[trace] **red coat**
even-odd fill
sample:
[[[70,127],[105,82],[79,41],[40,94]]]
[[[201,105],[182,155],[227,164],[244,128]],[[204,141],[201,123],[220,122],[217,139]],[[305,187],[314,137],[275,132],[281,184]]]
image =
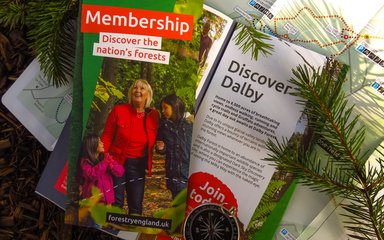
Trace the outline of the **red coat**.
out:
[[[127,157],[127,152],[128,150],[125,143],[128,136],[133,133],[132,127],[131,120],[136,117],[137,111],[129,104],[122,104],[114,107],[109,114],[102,134],[101,139],[104,144],[104,148],[106,152],[108,152],[115,157],[116,160],[122,165]],[[151,176],[152,165],[153,149],[156,139],[159,121],[160,113],[155,109],[146,109],[147,114],[146,115],[145,125],[148,142],[147,147],[148,162],[147,167],[148,171],[148,175]]]

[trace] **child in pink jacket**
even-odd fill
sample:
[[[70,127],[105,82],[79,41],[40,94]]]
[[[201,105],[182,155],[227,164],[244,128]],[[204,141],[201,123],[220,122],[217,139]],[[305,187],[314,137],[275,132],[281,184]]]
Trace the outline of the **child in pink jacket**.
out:
[[[113,204],[115,200],[114,195],[112,174],[118,177],[122,176],[124,172],[124,168],[113,159],[112,156],[107,153],[104,153],[104,146],[99,137],[94,135],[91,135],[84,138],[83,142],[82,153],[82,157],[80,161],[80,164],[82,172],[81,174],[82,178],[81,193],[82,197],[87,198],[92,197],[92,186],[97,187],[102,195],[100,201],[106,204]]]

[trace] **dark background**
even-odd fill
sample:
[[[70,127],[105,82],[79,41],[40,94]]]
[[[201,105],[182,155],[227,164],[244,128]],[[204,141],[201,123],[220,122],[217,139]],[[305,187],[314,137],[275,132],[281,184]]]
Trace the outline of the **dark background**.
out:
[[[52,203],[35,193],[36,186],[49,157],[51,153],[45,149],[0,102],[0,240],[17,239],[29,240],[62,239],[118,239],[100,231],[91,229],[68,225],[64,224],[64,211],[56,206]],[[0,27],[0,98],[17,79],[23,71],[33,59],[33,53],[29,48],[24,32],[16,30],[9,32]]]

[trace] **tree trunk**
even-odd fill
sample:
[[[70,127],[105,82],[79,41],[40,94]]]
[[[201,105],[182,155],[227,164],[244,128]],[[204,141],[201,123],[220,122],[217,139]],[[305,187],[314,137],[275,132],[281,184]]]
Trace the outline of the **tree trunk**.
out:
[[[153,67],[152,63],[148,62],[142,62],[141,64],[141,68],[140,77],[143,79],[147,80],[150,85],[152,84],[153,78]]]
[[[97,117],[95,117],[94,122],[93,128],[95,132],[95,134],[100,134],[103,129],[104,129],[104,125],[107,117],[115,102],[115,98],[112,94],[106,103],[101,103],[99,100],[98,105],[99,109],[100,107],[100,112],[97,112]],[[102,67],[101,78],[111,83],[111,84],[116,85],[116,77],[117,69],[119,64],[118,59],[110,58],[104,58],[103,66]]]

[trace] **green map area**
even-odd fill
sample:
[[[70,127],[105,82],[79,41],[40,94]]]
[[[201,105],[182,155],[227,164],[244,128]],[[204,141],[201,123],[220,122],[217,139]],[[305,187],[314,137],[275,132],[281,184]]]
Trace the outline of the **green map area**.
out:
[[[258,30],[287,41],[287,44],[294,44],[314,51],[349,65],[350,69],[344,88],[345,93],[350,103],[355,105],[353,114],[360,115],[360,124],[365,126],[366,131],[363,151],[372,152],[384,139],[384,110],[384,27],[383,23],[384,17],[384,1],[367,1],[353,0],[349,1],[337,0],[236,0],[231,2],[218,0],[206,0],[205,4],[218,10],[235,20],[244,24],[251,25]],[[286,223],[287,236],[280,232],[276,234],[274,239],[290,239],[287,233],[292,233],[296,238],[306,226]]]

